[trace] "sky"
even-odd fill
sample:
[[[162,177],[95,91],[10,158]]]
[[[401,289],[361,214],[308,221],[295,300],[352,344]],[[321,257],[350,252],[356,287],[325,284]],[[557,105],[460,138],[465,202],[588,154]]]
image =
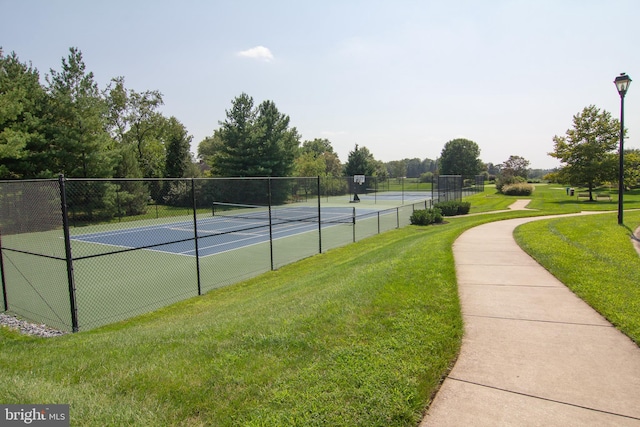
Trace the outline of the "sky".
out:
[[[86,66],[102,90],[115,77],[124,76],[126,87],[135,91],[158,90],[164,95],[163,115],[177,117],[193,137],[192,152],[197,152],[198,143],[218,128],[234,98],[245,92],[253,98],[255,105],[270,99],[298,131],[303,141],[326,137],[343,163],[356,145],[367,147],[376,159],[384,162],[406,158],[437,159],[447,142],[460,137],[479,144],[481,161],[500,164],[513,155],[525,157],[532,168],[549,169],[561,164],[547,154],[553,150],[553,137],[571,129],[573,117],[591,104],[620,118],[620,99],[612,80],[623,71],[638,82],[632,83],[625,99],[626,148],[640,148],[640,55],[636,54],[640,35],[640,3],[636,0],[481,0],[434,1],[268,0],[200,1],[126,0],[0,0],[0,45],[5,53],[15,52],[22,62],[31,62],[40,73],[42,82],[51,69],[58,71],[71,46],[81,49]]]

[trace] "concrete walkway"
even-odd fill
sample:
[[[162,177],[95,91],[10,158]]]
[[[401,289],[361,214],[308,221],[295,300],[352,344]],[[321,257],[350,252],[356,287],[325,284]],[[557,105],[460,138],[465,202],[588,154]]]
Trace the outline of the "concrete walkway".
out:
[[[592,309],[518,247],[512,236],[513,229],[520,224],[543,218],[525,218],[490,223],[468,230],[459,237],[453,246],[465,331],[461,351],[455,366],[445,380],[420,426],[640,426],[640,348]]]

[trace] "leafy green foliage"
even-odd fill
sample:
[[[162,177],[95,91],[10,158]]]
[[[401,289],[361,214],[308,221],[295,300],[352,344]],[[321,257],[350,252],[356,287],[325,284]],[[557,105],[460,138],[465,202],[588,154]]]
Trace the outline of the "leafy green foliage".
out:
[[[484,166],[482,162],[479,158],[480,154],[480,148],[475,142],[465,139],[455,139],[446,143],[441,153],[440,160],[440,173],[443,175],[461,175],[465,178],[472,178],[484,170]]]
[[[434,205],[434,208],[438,208],[444,216],[449,216],[464,215],[469,213],[471,206],[470,202],[465,202],[452,200],[452,201],[439,202]]]
[[[13,53],[6,57],[0,51],[0,179],[33,177],[41,175],[50,175],[51,172],[37,164],[39,153],[46,145],[44,139],[44,121],[46,110],[46,94],[39,82],[39,72],[29,65],[21,63],[17,55]]]
[[[47,77],[49,98],[49,112],[51,119],[48,124],[47,138],[50,144],[48,170],[62,173],[69,177],[109,177],[113,176],[114,157],[112,140],[104,128],[104,116],[107,110],[97,85],[93,79],[93,73],[87,72],[80,50],[71,47],[68,58],[62,60],[62,71],[51,70],[51,76]]]
[[[416,225],[427,225],[439,223],[443,223],[443,218],[440,209],[436,208],[428,209],[415,210],[410,217],[411,224]]]
[[[584,108],[582,112],[573,117],[573,128],[566,131],[566,136],[554,136],[554,151],[548,154],[558,159],[564,164],[558,175],[558,179],[575,186],[586,186],[589,191],[591,201],[594,187],[600,182],[609,181],[616,181],[617,168],[616,164],[617,158],[612,152],[616,148],[619,138],[620,124],[618,120],[612,118],[610,113],[592,105]]]
[[[629,150],[625,150],[624,157],[624,180],[625,188],[634,188],[640,186],[640,149],[633,149]]]
[[[254,108],[253,98],[244,93],[232,100],[232,108],[226,112],[227,116],[226,120],[220,123],[221,127],[219,133],[221,143],[214,155],[212,167],[216,175],[223,176],[257,177],[262,176],[289,176],[294,167],[294,160],[297,153],[299,142],[299,136],[295,128],[289,128],[289,117],[279,112],[273,101],[264,101],[258,107]]]
[[[359,175],[374,176],[376,171],[376,162],[372,154],[366,147],[360,147],[356,143],[354,150],[349,152],[348,160],[345,165],[345,175],[350,176]]]
[[[105,90],[100,90],[92,73],[87,69],[80,49],[71,47],[67,57],[63,58],[60,70],[51,70],[45,80],[47,85],[41,85],[38,71],[30,65],[22,64],[15,53],[5,57],[0,50],[0,179],[50,178],[63,172],[67,177],[98,178],[125,178],[179,176],[197,175],[188,147],[191,138],[176,118],[167,119],[158,111],[163,102],[161,92],[153,90],[138,92],[126,88],[123,76],[114,78]],[[146,198],[148,191],[156,200],[162,197],[162,185],[153,185],[148,189],[121,188],[123,198],[128,199],[127,193],[136,200]],[[140,212],[139,208],[132,208],[132,212]]]
[[[191,162],[190,145],[192,138],[188,133],[186,129],[175,117],[171,117],[167,122],[165,129],[166,139],[166,154],[165,177],[174,178],[181,178],[187,176]]]
[[[523,183],[526,183],[526,179],[520,176],[516,175],[505,174],[501,174],[496,177],[495,183],[497,191],[502,192],[504,186]]]
[[[500,165],[500,174],[504,176],[515,176],[524,178],[526,181],[529,171],[529,166],[530,162],[522,157],[518,156],[511,155],[504,163]]]
[[[514,183],[516,184],[503,185],[501,192],[506,195],[511,196],[530,196],[536,188],[533,185],[525,183]]]

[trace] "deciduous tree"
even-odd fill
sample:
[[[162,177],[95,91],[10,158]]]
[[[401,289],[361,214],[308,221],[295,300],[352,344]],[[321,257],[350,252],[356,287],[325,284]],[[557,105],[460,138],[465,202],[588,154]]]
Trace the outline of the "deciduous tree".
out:
[[[630,149],[625,151],[624,158],[624,178],[625,188],[634,188],[640,186],[640,149]]]
[[[530,162],[521,156],[512,155],[505,162],[500,165],[500,173],[504,176],[508,176],[513,177],[518,176],[527,179],[529,171],[529,166]]]
[[[310,155],[315,159],[321,159],[323,163],[323,168],[322,173],[318,174],[321,176],[331,176],[336,177],[342,175],[342,165],[329,140],[316,138],[316,139],[309,141],[304,141],[300,149],[301,156]]]
[[[167,120],[158,110],[163,104],[162,94],[156,90],[149,90],[141,92],[126,88],[123,77],[113,78],[105,93],[105,99],[108,109],[106,125],[113,139],[121,145],[134,145],[139,165],[144,177],[150,177],[159,178],[163,176],[166,158],[165,149],[161,141],[162,137],[163,127]]]
[[[480,152],[480,148],[475,142],[465,139],[455,139],[446,143],[443,149],[439,160],[440,164],[440,173],[444,175],[461,175],[465,178],[472,178],[476,175],[480,174],[484,168],[482,162],[479,158]]]
[[[592,105],[585,108],[573,117],[573,128],[567,130],[565,136],[554,136],[554,151],[548,154],[560,160],[563,164],[560,174],[569,183],[576,186],[581,185],[588,187],[590,197],[592,201],[593,190],[596,183],[611,180],[616,180],[617,167],[615,166],[616,158],[613,154],[618,142],[620,125],[618,120],[612,118],[610,113]]]

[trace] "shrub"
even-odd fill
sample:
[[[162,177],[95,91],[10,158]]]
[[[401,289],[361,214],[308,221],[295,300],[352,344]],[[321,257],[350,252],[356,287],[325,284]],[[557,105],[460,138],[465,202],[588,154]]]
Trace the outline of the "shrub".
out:
[[[535,188],[533,185],[525,183],[519,183],[515,184],[507,185],[502,188],[502,193],[506,195],[515,196],[530,196],[533,192]]]
[[[443,221],[441,210],[437,208],[429,209],[415,210],[410,217],[411,224],[416,225],[428,225],[436,223],[442,223]]]
[[[442,211],[442,215],[446,216],[450,216],[463,215],[468,213],[471,206],[469,202],[453,201],[448,201],[444,202],[436,203],[434,206]]]
[[[507,176],[499,175],[496,179],[495,184],[496,182],[496,187],[497,191],[503,193],[503,187],[510,185],[522,183],[526,183],[526,179],[520,176]]]

